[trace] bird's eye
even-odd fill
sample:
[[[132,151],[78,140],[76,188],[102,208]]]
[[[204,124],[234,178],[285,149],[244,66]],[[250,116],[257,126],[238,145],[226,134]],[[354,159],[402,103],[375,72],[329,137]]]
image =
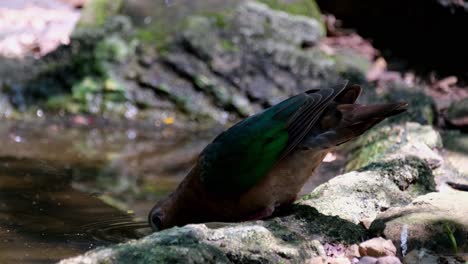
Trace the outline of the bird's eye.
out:
[[[154,214],[151,216],[150,223],[151,227],[154,231],[158,231],[161,230],[162,221],[161,218],[158,214]]]

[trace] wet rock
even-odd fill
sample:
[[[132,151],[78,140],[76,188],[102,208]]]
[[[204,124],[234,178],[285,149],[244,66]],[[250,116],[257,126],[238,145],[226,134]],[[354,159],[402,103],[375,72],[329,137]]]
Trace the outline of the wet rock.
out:
[[[391,240],[387,240],[383,238],[379,237],[378,237],[370,239],[364,242],[359,245],[359,251],[361,256],[370,256],[374,257],[391,256],[395,256],[396,254],[396,249]]]
[[[468,202],[468,192],[454,191],[449,192],[433,193],[418,197],[410,204],[406,206],[392,208],[380,214],[371,226],[372,233],[380,234],[391,240],[397,245],[400,252],[406,252],[423,247],[438,253],[463,252],[468,249],[466,238],[468,234],[468,209],[466,205]]]
[[[218,223],[212,223],[196,225],[190,225],[180,228],[174,228],[156,233],[139,240],[106,248],[91,251],[81,256],[61,261],[62,264],[71,263],[122,263],[185,262],[189,260],[193,263],[244,263],[248,262],[265,263],[293,263],[309,261],[313,263],[320,263],[317,257],[326,258],[326,254],[322,244],[324,240],[353,241],[358,241],[363,234],[363,228],[338,218],[322,215],[312,208],[305,206],[296,206],[292,214],[263,221],[236,224]],[[334,262],[329,263],[350,263],[347,258],[332,258]]]

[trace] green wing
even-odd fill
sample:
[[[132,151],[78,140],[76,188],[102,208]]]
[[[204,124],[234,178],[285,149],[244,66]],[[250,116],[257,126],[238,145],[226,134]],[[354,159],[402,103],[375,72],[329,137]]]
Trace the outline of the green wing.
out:
[[[240,122],[221,134],[203,150],[200,156],[199,165],[202,169],[200,175],[202,183],[212,192],[226,194],[236,194],[244,192],[259,182],[277,162],[291,152],[309,132],[325,108],[333,98],[341,92],[345,85],[340,85],[339,87],[308,91],[290,98]]]

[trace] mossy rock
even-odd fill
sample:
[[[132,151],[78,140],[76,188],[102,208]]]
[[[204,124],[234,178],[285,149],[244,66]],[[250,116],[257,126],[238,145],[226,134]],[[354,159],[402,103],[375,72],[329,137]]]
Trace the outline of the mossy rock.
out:
[[[336,216],[356,224],[373,220],[381,211],[393,206],[399,206],[408,204],[415,197],[435,190],[434,178],[431,170],[423,160],[413,156],[407,156],[407,157],[384,161],[375,162],[359,171],[355,171],[340,175],[317,187],[314,191],[302,198],[301,204],[309,205],[317,209],[321,214]]]
[[[394,242],[396,245],[400,245],[408,252],[414,249],[425,248],[440,253],[451,254],[459,252],[466,252],[468,249],[468,242],[466,239],[468,236],[468,212],[466,204],[468,204],[468,193],[460,191],[449,191],[440,193],[431,193],[417,198],[410,204],[406,206],[392,208],[380,214],[371,226],[371,231],[377,235],[383,235]]]
[[[326,253],[322,244],[326,241],[349,244],[359,242],[365,234],[364,228],[337,217],[322,215],[316,210],[308,206],[298,205],[288,214],[265,221],[248,222],[235,224],[225,223],[211,223],[185,226],[173,228],[152,234],[142,239],[91,251],[81,256],[61,261],[60,264],[95,263],[203,263],[302,263],[315,257],[326,257]]]
[[[122,0],[88,0],[85,5],[81,13],[80,19],[78,23],[78,27],[92,28],[96,28],[102,26],[109,18],[118,14],[122,8],[124,1]]]
[[[277,10],[283,11],[293,15],[300,15],[304,16],[311,17],[322,23],[322,27],[324,28],[323,20],[321,12],[315,0],[258,0],[256,1],[261,2],[267,5],[271,8]]]
[[[357,170],[378,160],[385,159],[391,159],[396,156],[400,156],[411,155],[420,157],[430,163],[435,161],[439,161],[443,158],[430,149],[438,148],[442,146],[442,141],[439,133],[430,126],[423,126],[417,123],[405,123],[400,125],[398,124],[377,127],[366,133],[346,148],[351,151],[349,160],[346,166],[347,171]]]

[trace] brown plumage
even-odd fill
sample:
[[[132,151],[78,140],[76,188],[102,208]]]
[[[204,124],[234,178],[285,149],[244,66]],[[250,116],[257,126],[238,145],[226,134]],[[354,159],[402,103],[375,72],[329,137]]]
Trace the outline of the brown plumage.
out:
[[[291,98],[239,123],[218,136],[201,154],[196,164],[174,192],[165,199],[157,203],[148,216],[150,225],[156,230],[193,223],[216,221],[232,222],[265,218],[271,215],[276,207],[288,205],[293,202],[304,184],[311,177],[322,161],[325,155],[333,148],[357,137],[387,117],[406,111],[406,103],[367,105],[354,104],[362,89],[356,85],[351,86],[341,85],[335,87],[308,91]]]

